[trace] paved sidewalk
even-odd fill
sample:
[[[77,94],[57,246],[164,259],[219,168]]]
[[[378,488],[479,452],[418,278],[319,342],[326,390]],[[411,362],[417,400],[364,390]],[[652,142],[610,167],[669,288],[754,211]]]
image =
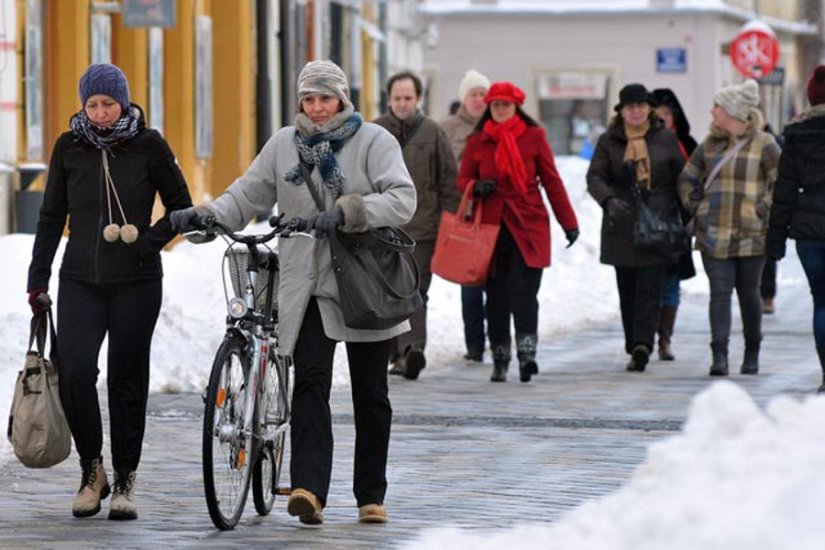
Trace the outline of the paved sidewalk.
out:
[[[385,525],[359,525],[351,489],[353,430],[348,387],[334,392],[333,405],[336,448],[332,485],[323,527],[307,529],[285,513],[285,500],[279,498],[270,517],[256,517],[250,497],[243,520],[234,531],[222,533],[212,527],[203,497],[200,452],[202,402],[199,394],[152,395],[144,453],[137,484],[140,519],[131,523],[107,521],[108,501],[97,518],[73,520],[68,509],[79,478],[76,456],[60,466],[45,471],[29,470],[11,461],[0,469],[0,548],[227,548],[344,549],[389,548],[416,537],[423,529],[451,525],[481,528],[506,528],[520,522],[552,522],[573,507],[619,488],[643,459],[647,445],[675,433],[684,421],[691,398],[714,380],[707,376],[709,360],[706,296],[686,297],[679,311],[674,346],[676,362],[653,361],[645,373],[626,373],[619,320],[540,343],[538,360],[542,372],[529,384],[519,384],[514,359],[509,384],[491,384],[488,379],[492,366],[463,363],[424,370],[416,383],[393,377],[390,384],[394,413],[387,500],[390,522]],[[729,376],[748,390],[760,405],[779,393],[806,397],[819,385],[821,377],[810,332],[810,298],[796,258],[780,263],[780,274],[791,279],[780,286],[776,315],[765,317],[761,374],[755,377]],[[731,347],[731,371],[736,374],[741,357],[741,329],[736,321]],[[108,447],[103,458],[108,466]]]

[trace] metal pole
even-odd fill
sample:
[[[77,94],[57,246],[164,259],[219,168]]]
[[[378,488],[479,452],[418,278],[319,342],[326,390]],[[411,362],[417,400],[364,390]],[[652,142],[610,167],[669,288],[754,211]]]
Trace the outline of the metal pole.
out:
[[[351,100],[357,111],[360,107],[360,92],[362,75],[361,54],[361,2],[359,0],[353,3],[352,12],[352,19],[350,39],[351,66],[350,83],[350,90]]]

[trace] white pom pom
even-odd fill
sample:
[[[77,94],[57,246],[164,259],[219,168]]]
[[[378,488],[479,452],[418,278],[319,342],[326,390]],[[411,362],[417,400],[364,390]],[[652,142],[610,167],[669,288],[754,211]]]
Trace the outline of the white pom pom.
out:
[[[119,239],[120,235],[120,227],[116,224],[110,224],[103,228],[103,236],[106,241],[111,243],[115,242]]]
[[[137,240],[139,232],[135,225],[130,224],[126,224],[121,227],[120,232],[120,238],[124,243],[129,244],[133,243]]]

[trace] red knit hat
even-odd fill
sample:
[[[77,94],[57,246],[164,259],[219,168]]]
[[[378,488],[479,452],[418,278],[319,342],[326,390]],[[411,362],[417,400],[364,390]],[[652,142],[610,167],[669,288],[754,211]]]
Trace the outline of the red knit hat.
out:
[[[526,98],[525,94],[520,88],[513,84],[505,81],[506,82],[496,82],[491,85],[484,99],[485,104],[489,105],[492,101],[497,100],[511,102],[521,106]]]
[[[813,106],[825,103],[825,65],[820,65],[816,67],[807,84],[807,94],[810,104]]]

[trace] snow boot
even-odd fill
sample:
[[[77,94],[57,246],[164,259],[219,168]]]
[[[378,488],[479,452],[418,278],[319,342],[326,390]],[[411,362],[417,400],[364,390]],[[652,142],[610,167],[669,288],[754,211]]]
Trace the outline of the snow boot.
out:
[[[728,363],[728,342],[726,341],[711,342],[712,356],[712,364],[709,371],[709,376],[727,376],[729,372]]]
[[[740,369],[740,374],[747,375],[754,375],[758,374],[759,364],[760,340],[746,340],[743,362]]]
[[[519,361],[519,367],[520,381],[525,383],[530,381],[532,375],[538,374],[538,367],[535,360],[537,341],[537,334],[516,334],[516,339],[517,357]]]
[[[102,456],[89,460],[80,459],[80,463],[82,471],[82,478],[80,487],[72,503],[72,512],[74,517],[89,517],[97,514],[100,510],[100,502],[108,496],[110,492],[110,488],[105,470],[102,463]]]
[[[113,520],[132,520],[137,519],[138,515],[134,495],[134,488],[136,475],[136,471],[126,471],[120,472],[116,471],[114,484],[108,519]]]
[[[677,310],[676,306],[663,305],[661,310],[659,328],[659,346],[658,351],[659,359],[665,361],[671,361],[675,360],[671,347],[671,341]]]
[[[506,382],[507,373],[511,357],[510,344],[508,341],[507,343],[496,344],[492,345],[493,351],[494,368],[490,378],[490,382]]]

